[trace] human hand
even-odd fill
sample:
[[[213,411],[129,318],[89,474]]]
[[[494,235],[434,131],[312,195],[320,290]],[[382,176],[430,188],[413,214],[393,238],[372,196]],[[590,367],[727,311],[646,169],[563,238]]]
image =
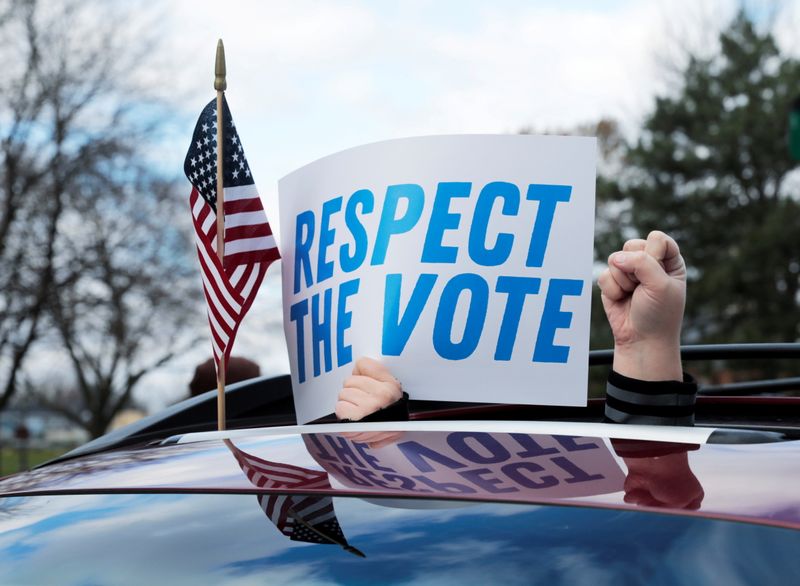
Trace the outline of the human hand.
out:
[[[701,506],[704,496],[704,490],[689,466],[687,452],[680,452],[657,457],[633,458],[623,458],[629,470],[624,485],[625,494],[624,502],[641,506],[662,507],[677,509],[697,510]]]
[[[680,356],[680,333],[686,294],[686,266],[676,242],[663,232],[652,231],[646,239],[635,239],[627,241],[621,250],[610,255],[608,267],[598,279],[603,305],[615,339],[614,370],[626,376],[643,380],[682,380]]]
[[[355,363],[352,375],[345,380],[342,390],[339,395],[335,408],[336,418],[357,421],[379,410],[389,406],[401,399],[403,395],[400,383],[382,363],[367,357],[361,357]]]
[[[378,449],[382,447],[396,443],[398,439],[404,436],[404,432],[392,431],[394,432],[345,432],[340,435],[353,442],[367,444],[370,449]]]

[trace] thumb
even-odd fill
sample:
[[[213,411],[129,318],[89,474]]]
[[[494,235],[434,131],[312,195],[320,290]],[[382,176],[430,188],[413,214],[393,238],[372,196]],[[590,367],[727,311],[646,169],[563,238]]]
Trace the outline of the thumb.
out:
[[[651,255],[643,251],[635,252],[619,252],[611,256],[611,263],[625,273],[632,274],[640,283],[646,287],[654,287],[662,284],[669,279],[669,278],[661,264]]]

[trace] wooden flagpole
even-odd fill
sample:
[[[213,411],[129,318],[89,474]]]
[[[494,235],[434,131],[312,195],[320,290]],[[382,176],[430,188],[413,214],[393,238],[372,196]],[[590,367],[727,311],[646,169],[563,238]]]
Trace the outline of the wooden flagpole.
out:
[[[216,101],[217,123],[217,196],[216,200],[217,218],[217,255],[224,267],[224,191],[223,168],[223,96],[227,86],[225,58],[223,42],[219,38],[216,50],[214,87],[217,93]],[[226,429],[225,390],[225,376],[226,364],[224,351],[219,362],[219,367],[217,373],[217,382],[218,430]]]

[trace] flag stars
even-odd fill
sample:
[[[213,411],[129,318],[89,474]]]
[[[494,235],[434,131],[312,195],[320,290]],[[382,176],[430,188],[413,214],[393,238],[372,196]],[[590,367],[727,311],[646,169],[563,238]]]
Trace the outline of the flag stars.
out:
[[[213,204],[218,180],[217,159],[222,155],[225,182],[239,185],[252,183],[252,175],[236,127],[228,111],[224,111],[222,120],[216,119],[217,112],[210,107],[204,111],[196,127],[190,152],[185,161],[186,174],[199,193],[209,202]],[[223,138],[218,133],[222,127],[226,133]]]

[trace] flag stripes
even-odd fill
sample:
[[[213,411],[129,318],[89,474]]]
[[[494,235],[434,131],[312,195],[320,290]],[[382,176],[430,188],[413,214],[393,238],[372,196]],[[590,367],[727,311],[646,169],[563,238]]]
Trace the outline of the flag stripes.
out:
[[[266,271],[265,263],[252,263],[237,266],[233,272],[238,272],[240,277],[234,284],[227,274],[216,254],[216,221],[208,203],[193,189],[189,200],[193,211],[197,247],[204,292],[207,303],[207,312],[212,335],[212,346],[217,364],[223,355],[229,356],[229,342],[234,336],[240,322],[249,306],[245,307],[247,299],[254,290],[255,283],[260,281]],[[249,277],[245,280],[240,278],[245,275]]]
[[[340,526],[334,509],[332,497],[327,495],[279,494],[262,494],[257,497],[259,505],[266,515],[282,534],[294,541],[323,544],[338,544],[355,555],[364,556],[357,549],[349,545]],[[224,442],[251,483],[258,488],[270,489],[307,490],[332,490],[327,473],[323,471],[309,469],[290,464],[269,461],[252,455],[238,448],[229,440],[225,438]]]
[[[260,488],[320,489],[331,489],[327,473],[323,471],[313,470],[285,463],[277,463],[259,458],[239,449],[230,442],[229,447],[242,470],[253,485]]]
[[[193,187],[189,199],[210,329],[214,357],[217,367],[224,356],[227,364],[239,325],[252,304],[269,265],[279,257],[277,245],[268,222],[227,105],[223,98],[223,122],[222,145],[217,145],[216,100],[212,100],[203,110],[197,123],[190,148],[184,163],[184,169]],[[214,163],[218,148],[222,148],[223,160],[224,240],[224,258],[220,261],[217,251],[217,198],[216,190],[217,169]]]
[[[282,533],[291,538],[297,531],[299,523],[298,519],[302,518],[306,525],[316,527],[327,523],[336,520],[336,516],[331,497],[319,497],[300,495],[259,495],[258,502],[264,512]]]

